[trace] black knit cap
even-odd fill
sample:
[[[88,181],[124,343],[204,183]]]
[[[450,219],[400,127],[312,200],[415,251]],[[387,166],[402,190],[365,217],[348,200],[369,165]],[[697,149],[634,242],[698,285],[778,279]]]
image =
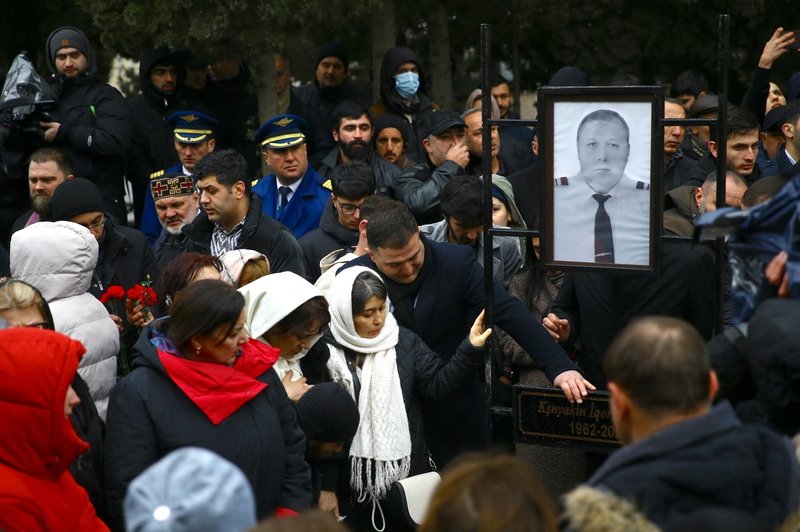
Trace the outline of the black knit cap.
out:
[[[377,118],[374,125],[373,141],[377,139],[378,134],[384,129],[389,128],[394,128],[399,130],[403,137],[404,142],[408,142],[410,134],[409,124],[397,115],[387,113]]]
[[[308,439],[320,442],[349,442],[355,434],[359,423],[359,414],[357,405],[351,396],[342,386],[335,382],[316,384],[300,398],[297,404],[297,409],[299,421]]]
[[[102,195],[96,185],[87,179],[83,178],[73,178],[65,181],[55,189],[51,201],[53,221],[64,220],[68,221],[75,216],[88,212],[105,212]]]
[[[326,57],[335,57],[340,59],[344,65],[345,72],[348,70],[348,55],[346,49],[338,43],[334,41],[331,41],[322,46],[317,57],[316,66]]]

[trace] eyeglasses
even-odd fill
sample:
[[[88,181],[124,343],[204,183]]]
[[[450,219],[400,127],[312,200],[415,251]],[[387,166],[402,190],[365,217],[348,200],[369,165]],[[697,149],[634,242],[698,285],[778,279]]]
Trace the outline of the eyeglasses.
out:
[[[337,201],[340,208],[344,214],[350,215],[354,214],[358,210],[360,210],[361,205],[346,204]]]
[[[102,214],[101,217],[92,222],[85,224],[78,224],[85,227],[91,231],[97,232],[101,230],[104,226],[106,222],[106,219]]]

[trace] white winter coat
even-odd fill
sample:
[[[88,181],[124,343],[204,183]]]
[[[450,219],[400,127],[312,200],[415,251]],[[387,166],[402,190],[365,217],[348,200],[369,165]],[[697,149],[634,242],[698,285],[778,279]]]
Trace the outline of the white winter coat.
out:
[[[88,292],[98,257],[98,243],[89,230],[75,223],[62,221],[58,222],[39,222],[13,234],[10,249],[12,276],[25,281],[38,288],[49,305],[57,330],[81,342],[87,350],[79,365],[78,372],[88,385],[100,417],[105,420],[109,394],[116,381],[117,369],[116,357],[119,350],[119,332],[104,305]]]

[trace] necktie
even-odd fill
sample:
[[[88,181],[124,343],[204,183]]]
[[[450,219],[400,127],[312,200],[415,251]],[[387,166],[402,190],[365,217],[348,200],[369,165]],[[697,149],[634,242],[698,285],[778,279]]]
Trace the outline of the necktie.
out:
[[[595,194],[592,196],[598,203],[595,219],[595,262],[606,263],[614,263],[614,252],[611,223],[607,212],[603,204],[612,196],[600,194]]]
[[[278,190],[279,190],[280,198],[278,209],[278,217],[282,214],[288,203],[288,197],[291,192],[291,188],[287,186],[280,186]]]

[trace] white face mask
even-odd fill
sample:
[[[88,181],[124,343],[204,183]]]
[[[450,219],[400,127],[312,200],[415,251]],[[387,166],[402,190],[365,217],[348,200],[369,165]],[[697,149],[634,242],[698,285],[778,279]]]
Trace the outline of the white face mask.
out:
[[[398,94],[403,98],[411,98],[417,93],[420,83],[418,74],[414,72],[402,72],[402,73],[394,75],[395,83],[395,88]]]

